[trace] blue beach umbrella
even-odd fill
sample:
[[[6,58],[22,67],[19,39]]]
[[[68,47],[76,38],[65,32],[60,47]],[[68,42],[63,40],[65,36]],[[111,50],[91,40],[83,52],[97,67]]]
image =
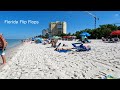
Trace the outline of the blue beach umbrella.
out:
[[[32,41],[36,40],[34,39],[36,38],[32,38]]]
[[[90,36],[92,35],[86,32],[84,32],[79,35],[81,36]]]
[[[36,43],[42,43],[43,39],[41,38],[36,38],[34,39],[38,42]]]

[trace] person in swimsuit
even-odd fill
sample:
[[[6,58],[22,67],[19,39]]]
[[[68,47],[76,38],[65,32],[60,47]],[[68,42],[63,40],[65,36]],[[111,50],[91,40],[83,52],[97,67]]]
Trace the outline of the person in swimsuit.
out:
[[[2,58],[3,62],[4,65],[6,63],[5,52],[5,51],[7,44],[6,40],[4,39],[2,34],[0,34],[0,54]]]

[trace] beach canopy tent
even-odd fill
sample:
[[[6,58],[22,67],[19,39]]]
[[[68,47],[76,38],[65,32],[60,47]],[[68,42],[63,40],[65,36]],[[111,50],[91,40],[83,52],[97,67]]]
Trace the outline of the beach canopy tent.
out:
[[[75,39],[77,37],[75,36],[63,36],[63,38],[70,39]]]
[[[69,36],[63,36],[63,38],[69,38]]]
[[[81,36],[90,36],[92,35],[86,32],[84,32],[79,35]]]
[[[76,36],[72,36],[72,38],[76,39],[77,37]]]
[[[36,43],[42,43],[43,41],[43,39],[41,38],[35,38]]]

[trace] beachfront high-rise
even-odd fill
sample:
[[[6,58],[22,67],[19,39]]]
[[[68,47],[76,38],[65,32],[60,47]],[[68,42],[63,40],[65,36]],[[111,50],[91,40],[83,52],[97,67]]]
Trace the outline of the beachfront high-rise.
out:
[[[52,36],[56,36],[64,33],[65,35],[67,32],[67,23],[65,22],[55,21],[57,22],[51,22],[49,25],[49,34]]]
[[[42,35],[45,36],[47,34],[49,34],[49,29],[43,29],[42,31]]]

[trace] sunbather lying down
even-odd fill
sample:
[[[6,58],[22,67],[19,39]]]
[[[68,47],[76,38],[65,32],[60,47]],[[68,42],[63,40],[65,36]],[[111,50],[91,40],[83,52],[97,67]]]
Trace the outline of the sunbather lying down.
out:
[[[69,48],[63,47],[61,48],[56,48],[55,51],[64,50],[72,50],[74,48]]]
[[[56,46],[55,51],[64,50],[71,50],[73,48],[69,48],[68,45],[63,44],[61,47],[61,43],[59,43],[57,47]]]
[[[88,44],[87,46],[80,43],[79,42],[80,46],[77,46],[75,45],[79,43],[77,43],[71,44],[75,47],[74,48],[70,48],[67,46],[63,44],[62,48],[61,46],[60,48],[61,43],[57,46],[59,47],[56,47],[55,51],[65,50],[69,50],[76,49],[76,51],[87,51],[91,50],[91,48]]]

